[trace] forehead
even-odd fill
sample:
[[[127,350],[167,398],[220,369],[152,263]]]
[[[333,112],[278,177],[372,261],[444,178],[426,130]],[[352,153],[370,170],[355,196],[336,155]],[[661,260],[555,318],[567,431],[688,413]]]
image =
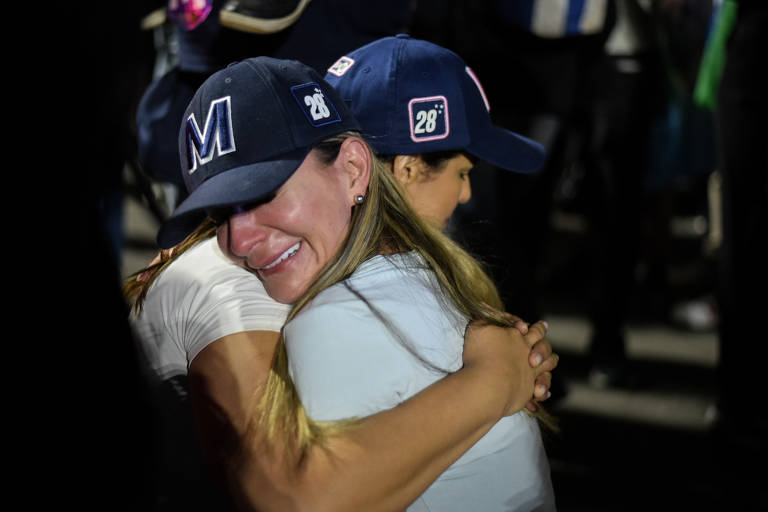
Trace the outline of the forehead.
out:
[[[465,153],[461,153],[450,160],[450,163],[456,167],[469,168],[473,167],[475,164],[475,160],[469,155]]]
[[[474,166],[474,162],[464,153],[459,153],[449,158],[439,161],[433,170],[438,171],[442,171],[450,169],[463,170],[468,170]]]

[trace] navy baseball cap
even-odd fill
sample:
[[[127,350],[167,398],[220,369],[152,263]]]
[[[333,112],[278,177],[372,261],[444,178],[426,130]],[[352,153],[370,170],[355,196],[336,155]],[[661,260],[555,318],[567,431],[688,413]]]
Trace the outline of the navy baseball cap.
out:
[[[521,135],[493,124],[490,115],[490,107],[481,84],[473,72],[456,53],[435,44],[400,34],[374,41],[341,57],[329,68],[325,78],[351,108],[363,129],[363,135],[379,155],[418,154],[439,151],[464,151],[497,167],[516,172],[529,173],[539,170],[546,155],[542,145]]]
[[[360,126],[339,96],[314,69],[294,60],[284,60],[267,57],[256,57],[235,63],[211,75],[197,90],[183,115],[178,141],[182,176],[189,195],[162,225],[156,238],[160,248],[169,248],[179,243],[203,221],[208,210],[257,202],[269,198],[295,172],[314,145],[328,138],[347,131],[360,131]]]

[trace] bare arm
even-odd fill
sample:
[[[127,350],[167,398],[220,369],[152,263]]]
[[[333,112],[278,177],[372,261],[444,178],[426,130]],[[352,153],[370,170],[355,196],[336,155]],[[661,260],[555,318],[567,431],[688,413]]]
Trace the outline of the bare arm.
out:
[[[330,439],[327,449],[317,446],[296,457],[288,456],[279,449],[271,450],[259,431],[252,437],[246,436],[246,430],[260,386],[266,379],[277,340],[277,332],[253,331],[228,336],[208,345],[192,363],[190,370],[190,392],[206,449],[227,476],[245,509],[269,510],[396,510],[405,508],[425,490],[444,470],[487,432],[503,415],[520,410],[532,396],[535,377],[551,370],[556,362],[550,358],[534,370],[528,363],[530,347],[516,330],[483,326],[469,333],[465,348],[465,368],[431,386],[399,406],[364,419],[361,425]]]

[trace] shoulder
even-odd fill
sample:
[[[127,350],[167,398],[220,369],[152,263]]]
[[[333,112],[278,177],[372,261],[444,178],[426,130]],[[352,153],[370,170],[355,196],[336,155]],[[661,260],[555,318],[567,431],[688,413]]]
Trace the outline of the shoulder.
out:
[[[434,312],[451,312],[455,309],[445,299],[434,275],[419,256],[413,253],[390,255],[378,255],[362,263],[350,277],[320,292],[304,309],[302,313],[321,310],[343,309],[346,313],[351,309],[376,309],[387,314],[397,315],[405,310],[424,309]]]
[[[208,286],[213,282],[235,276],[248,274],[245,270],[237,266],[226,258],[219,249],[215,238],[209,238],[190,248],[169,265],[158,278],[158,282],[187,284],[204,283]]]
[[[334,344],[344,345],[352,341],[357,345],[380,338],[405,344],[438,367],[455,369],[460,362],[463,345],[463,335],[467,320],[442,294],[432,272],[428,270],[422,260],[411,253],[390,256],[377,256],[365,262],[346,280],[324,290],[287,325],[290,343],[304,344],[305,338],[322,339],[325,347]],[[361,341],[361,334],[367,339]]]
[[[397,309],[399,305],[413,301],[414,293],[422,298],[433,296],[435,291],[431,286],[428,272],[422,267],[418,267],[419,261],[407,258],[378,255],[361,264],[350,277],[323,290],[307,304],[296,318],[317,315],[325,315],[336,310],[343,311],[348,315],[357,310],[368,311],[371,306],[389,311],[393,308]]]
[[[188,250],[169,265],[157,279],[148,293],[141,313],[137,321],[139,327],[162,339],[164,343],[173,342],[190,362],[201,349],[219,338],[242,331],[279,331],[285,320],[290,306],[276,302],[266,292],[257,277],[227,260],[219,250],[214,238],[202,242]]]
[[[379,255],[367,261],[343,284],[360,298],[364,298],[377,306],[393,313],[400,313],[403,308],[410,310],[424,308],[430,311],[444,311],[451,308],[444,304],[444,297],[434,274],[418,254],[410,252],[385,256]]]
[[[267,295],[263,286],[256,276],[228,260],[221,252],[214,238],[201,242],[188,250],[167,267],[150,290],[147,298],[172,295],[175,300],[197,301],[198,306],[209,304],[218,306],[232,301],[243,302],[256,301],[268,307],[273,306],[287,311],[288,306],[277,307],[277,303]]]

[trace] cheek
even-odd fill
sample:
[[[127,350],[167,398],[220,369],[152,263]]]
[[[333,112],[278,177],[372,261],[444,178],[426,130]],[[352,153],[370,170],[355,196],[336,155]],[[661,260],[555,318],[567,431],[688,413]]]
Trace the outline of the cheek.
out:
[[[462,197],[466,195],[465,193],[466,189],[466,181],[459,181],[455,189],[455,193],[453,197],[454,199],[454,208],[458,206],[462,201]]]
[[[314,211],[313,220],[319,229],[316,232],[317,237],[321,239],[321,243],[329,259],[340,247],[349,229],[351,220],[351,209],[346,207],[345,203],[336,203],[332,206],[326,205],[318,205]],[[317,212],[323,212],[322,216],[318,219]]]
[[[216,231],[216,236],[218,245],[220,249],[228,258],[233,259],[229,251],[229,236],[228,223],[225,223],[218,227]]]
[[[436,187],[434,191],[433,199],[440,211],[443,215],[450,216],[451,214],[458,205],[462,189],[461,182],[454,180],[445,180]]]
[[[241,258],[238,258],[231,253],[230,248],[229,223],[225,223],[217,228],[216,233],[217,244],[224,256],[237,265],[246,268]]]
[[[446,201],[446,192],[451,193],[440,186],[439,182],[433,181],[418,182],[408,187],[406,191],[409,202],[416,213],[434,227],[438,229],[443,229],[446,218],[450,212],[451,208],[445,204],[450,203],[450,199]]]

